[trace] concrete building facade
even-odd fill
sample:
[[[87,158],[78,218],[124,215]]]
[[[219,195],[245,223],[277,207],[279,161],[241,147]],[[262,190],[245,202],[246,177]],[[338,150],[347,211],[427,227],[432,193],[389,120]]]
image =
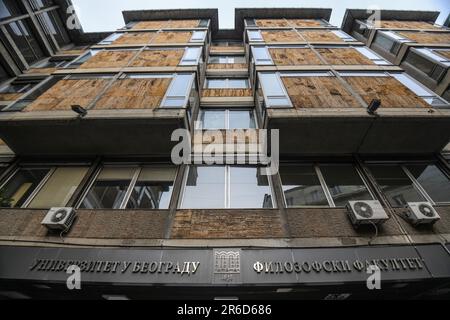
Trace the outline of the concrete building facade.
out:
[[[125,26],[113,32],[91,34],[57,24],[71,18],[69,1],[45,1],[46,6],[33,11],[35,1],[16,1],[1,1],[11,14],[0,21],[2,80],[0,87],[0,296],[6,298],[207,298],[228,297],[273,299],[448,298],[450,291],[450,166],[444,148],[450,140],[450,106],[447,101],[448,65],[434,85],[418,72],[421,65],[407,56],[423,49],[440,56],[450,47],[448,28],[434,24],[438,12],[381,12],[382,29],[367,25],[367,17],[357,10],[348,10],[342,28],[329,24],[331,9],[286,8],[268,9],[236,9],[234,30],[219,30],[217,9],[123,11]],[[218,147],[232,143],[245,146],[232,154],[236,161],[211,164],[208,157],[189,164],[174,164],[170,155],[177,142],[171,135],[177,129],[185,129],[193,136],[193,157],[205,154],[213,145],[216,158],[228,159]],[[267,166],[248,146],[263,129],[279,131],[279,171],[271,175],[262,174]],[[353,225],[348,202],[378,202],[387,219],[383,224]],[[51,231],[41,224],[51,208],[73,207],[77,215],[69,230]],[[384,52],[376,37],[400,31],[433,38],[434,43],[401,41],[395,54]],[[415,202],[428,203],[441,218],[433,224],[412,225],[407,205]],[[67,268],[75,265],[80,269],[82,290],[67,290]],[[368,267],[375,266],[381,273],[382,290],[367,289]],[[21,30],[27,41],[20,40],[16,30]],[[355,29],[362,23],[368,28],[361,32]],[[221,141],[227,134],[231,140]],[[273,137],[270,146],[278,143]]]

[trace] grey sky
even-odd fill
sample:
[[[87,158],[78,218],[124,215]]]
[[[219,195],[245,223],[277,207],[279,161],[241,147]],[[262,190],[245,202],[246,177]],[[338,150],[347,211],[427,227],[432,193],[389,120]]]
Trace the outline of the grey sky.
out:
[[[331,23],[335,25],[340,26],[346,8],[367,8],[371,6],[376,6],[382,9],[432,10],[441,12],[437,22],[442,24],[450,12],[450,0],[356,0],[305,0],[301,1],[297,0],[226,0],[222,1],[200,0],[165,0],[161,1],[149,0],[72,0],[79,15],[83,28],[85,32],[110,31],[123,27],[124,24],[121,11],[126,10],[150,9],[203,8],[218,8],[220,28],[234,28],[234,9],[237,7],[289,7],[332,8]]]

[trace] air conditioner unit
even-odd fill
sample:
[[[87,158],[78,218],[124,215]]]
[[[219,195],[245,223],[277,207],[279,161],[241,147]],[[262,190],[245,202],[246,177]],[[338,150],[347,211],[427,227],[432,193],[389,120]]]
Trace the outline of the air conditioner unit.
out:
[[[353,225],[358,226],[364,224],[381,224],[389,218],[382,206],[380,202],[376,200],[370,200],[366,201],[348,201],[348,213],[351,221]]]
[[[54,207],[49,210],[47,214],[42,221],[41,224],[46,226],[49,230],[68,230],[75,219],[76,215],[74,208],[68,207]]]
[[[433,224],[441,218],[433,207],[430,202],[408,202],[408,212],[406,213],[406,217],[414,226],[422,224]]]

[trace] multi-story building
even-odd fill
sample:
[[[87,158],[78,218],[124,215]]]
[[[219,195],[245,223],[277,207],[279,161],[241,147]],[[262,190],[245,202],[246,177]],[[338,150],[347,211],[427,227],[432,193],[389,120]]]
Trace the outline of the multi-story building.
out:
[[[9,298],[83,297],[88,298],[316,298],[320,299],[371,298],[444,298],[450,295],[450,166],[441,152],[450,139],[450,107],[445,99],[407,74],[402,65],[371,49],[351,30],[330,25],[331,9],[235,9],[235,30],[218,29],[218,13],[215,9],[124,11],[125,27],[107,34],[86,34],[79,30],[67,32],[68,41],[35,60],[19,65],[26,56],[6,38],[2,54],[9,77],[2,88],[3,107],[0,113],[0,138],[9,146],[0,174],[0,296]],[[265,175],[268,164],[248,147],[266,128],[280,134],[269,139],[273,160],[279,152],[279,170]],[[172,135],[177,128],[193,134],[192,163],[175,164],[171,155],[176,142]],[[422,202],[441,216],[434,224],[412,225],[407,204]],[[77,216],[68,230],[52,231],[40,223],[48,216],[54,225],[67,217],[49,212],[50,208],[74,208]],[[357,226],[351,218],[350,201],[356,201],[370,223]],[[72,265],[80,268],[81,290],[66,287]],[[379,269],[382,290],[369,290],[367,278]],[[67,5],[59,3],[54,9],[62,21],[67,19]],[[225,155],[218,146],[230,150],[232,143],[246,147]],[[385,217],[382,225],[369,218],[374,214]],[[40,14],[27,12],[27,20]],[[223,163],[209,163],[213,159],[225,159]],[[222,136],[232,136],[223,143]]]

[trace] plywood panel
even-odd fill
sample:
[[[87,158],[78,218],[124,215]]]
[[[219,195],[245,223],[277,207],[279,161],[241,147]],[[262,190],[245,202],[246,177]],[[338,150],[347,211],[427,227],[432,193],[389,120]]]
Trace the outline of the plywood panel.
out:
[[[225,63],[227,64],[223,63],[222,64],[218,63],[219,64],[208,64],[207,67],[209,69],[215,69],[213,70],[222,69],[248,69],[248,65],[247,64],[239,63],[233,63],[235,64],[229,63],[231,64]]]
[[[291,100],[295,108],[360,108],[361,106],[358,102],[336,77],[281,77]]]
[[[86,108],[97,96],[110,80],[108,79],[71,79],[59,81],[40,96],[36,100],[26,107],[24,111],[37,111],[60,110],[70,110],[72,105],[79,105]]]
[[[127,51],[102,51],[93,56],[79,67],[80,69],[103,68],[121,68],[127,66],[131,59],[136,55],[137,51],[133,51],[129,50]]]
[[[435,52],[444,57],[448,59],[450,59],[450,50],[435,50]]]
[[[291,30],[280,30],[278,31],[261,31],[262,36],[265,42],[299,42],[303,41],[300,37],[295,31]]]
[[[24,93],[0,93],[0,101],[14,101],[20,98],[23,94]]]
[[[244,51],[244,46],[211,46],[210,49],[210,53],[219,52],[229,52]]]
[[[314,52],[314,51],[308,48],[269,48],[270,54],[276,66],[277,65],[319,65],[323,64],[319,58]]]
[[[192,36],[192,32],[162,32],[157,34],[155,38],[153,39],[152,43],[189,43]]]
[[[316,48],[317,52],[330,64],[335,65],[372,65],[374,64],[371,60],[367,58],[358,51],[352,48]]]
[[[176,49],[172,50],[146,50],[140,53],[134,61],[130,65],[130,67],[157,67],[174,66],[178,66],[179,63],[184,53],[184,49]]]
[[[125,33],[119,38],[112,43],[114,45],[135,44],[148,44],[151,40],[156,34],[156,32],[127,32],[129,33]]]
[[[139,22],[131,28],[132,30],[151,29],[160,29],[164,27],[168,24],[168,21],[166,20],[164,21],[143,21]]]
[[[309,42],[345,42],[331,31],[319,30],[307,30],[309,31],[304,30],[300,30],[299,32],[304,39]]]
[[[312,19],[289,19],[288,21],[291,26],[296,27],[319,27],[323,26],[322,22],[320,20]]]
[[[24,73],[33,74],[50,74],[56,71],[58,69],[56,68],[31,68],[25,71],[24,72]]]
[[[200,21],[198,20],[171,20],[165,28],[197,28],[199,25]]]
[[[284,19],[256,19],[255,21],[257,26],[260,27],[287,27],[289,26],[288,22]]]
[[[403,31],[401,32],[397,32],[401,35],[409,39],[417,42],[418,43],[432,43],[449,45],[450,43],[450,33],[425,32]]]
[[[343,77],[364,100],[368,104],[374,99],[381,99],[381,107],[388,108],[429,108],[430,106],[423,100],[396,79],[392,77]]]
[[[253,95],[252,90],[253,89],[204,89],[202,92],[202,96],[205,97],[246,97],[251,96]]]
[[[438,29],[441,28],[430,23],[423,21],[399,21],[391,20],[393,21],[386,20],[382,20],[379,22],[381,28],[400,29]]]
[[[150,109],[159,107],[160,104],[164,96],[171,81],[171,78],[150,78],[146,79],[125,79],[116,81],[101,97],[94,106],[94,109]]]

